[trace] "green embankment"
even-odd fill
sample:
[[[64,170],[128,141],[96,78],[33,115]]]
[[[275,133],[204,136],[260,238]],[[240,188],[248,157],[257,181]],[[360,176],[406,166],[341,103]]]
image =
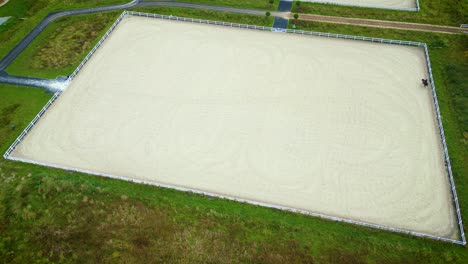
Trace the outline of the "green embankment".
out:
[[[176,2],[182,2],[198,4],[214,5],[219,6],[224,6],[242,8],[256,9],[265,10],[276,10],[280,0],[274,0],[273,4],[269,4],[269,0],[181,0]],[[155,0],[143,0],[146,2],[152,2]],[[158,0],[161,1],[163,0]]]
[[[9,74],[14,75],[48,78],[54,78],[71,74],[76,67],[123,11],[112,11],[106,13],[82,15],[62,18],[51,23],[24,51],[6,70]],[[261,16],[250,16],[204,10],[197,10],[167,7],[153,7],[151,8],[144,8],[132,9],[139,11],[178,16],[208,19],[220,21],[267,26],[271,26],[273,22],[273,18],[268,18]]]

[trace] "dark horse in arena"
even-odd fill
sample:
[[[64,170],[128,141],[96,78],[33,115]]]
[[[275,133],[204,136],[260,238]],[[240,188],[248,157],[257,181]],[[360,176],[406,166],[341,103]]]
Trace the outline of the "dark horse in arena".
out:
[[[421,79],[422,83],[424,86],[425,87],[429,86],[428,85],[428,80],[426,79]]]

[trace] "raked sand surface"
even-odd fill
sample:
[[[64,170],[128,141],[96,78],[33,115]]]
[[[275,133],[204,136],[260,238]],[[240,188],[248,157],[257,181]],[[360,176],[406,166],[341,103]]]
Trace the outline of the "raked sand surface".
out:
[[[391,8],[415,8],[417,7],[416,2],[418,0],[301,0],[304,2],[321,2],[330,4],[331,3],[349,5],[357,5],[372,6],[386,8],[384,7]]]
[[[127,16],[98,50],[66,90],[13,152],[12,156],[47,163],[172,185],[356,220],[458,239],[458,234],[447,175],[444,165],[430,90],[421,86],[421,78],[427,78],[423,48],[268,32]]]

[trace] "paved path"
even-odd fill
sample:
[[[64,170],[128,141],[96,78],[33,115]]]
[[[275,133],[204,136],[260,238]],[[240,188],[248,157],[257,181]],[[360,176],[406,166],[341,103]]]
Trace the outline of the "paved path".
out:
[[[299,19],[301,20],[321,22],[343,24],[372,27],[387,28],[408,30],[432,32],[439,33],[458,34],[465,33],[462,28],[436,25],[424,24],[391,21],[377,20],[366,19],[350,18],[339,17],[308,14],[299,14]],[[290,18],[292,18],[293,14],[289,14]]]
[[[273,27],[274,28],[288,29],[287,28],[289,20],[288,18],[279,17],[275,17]],[[288,13],[291,11],[292,5],[292,1],[288,1],[282,0],[281,2],[280,0],[277,10],[278,12],[287,13]]]
[[[5,72],[0,72],[0,83],[10,84],[15,85],[19,85],[31,87],[44,88],[49,91],[53,92],[61,88],[64,83],[63,81],[48,79],[35,78],[31,77],[17,76],[10,75]]]

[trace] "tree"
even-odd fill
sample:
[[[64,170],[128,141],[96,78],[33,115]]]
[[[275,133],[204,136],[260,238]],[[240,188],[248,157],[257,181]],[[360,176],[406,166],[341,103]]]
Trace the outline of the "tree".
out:
[[[272,14],[268,11],[265,13],[266,17],[268,17]]]
[[[298,8],[301,4],[301,2],[300,1],[296,1],[296,5]]]
[[[297,20],[299,17],[298,13],[295,13],[294,15],[294,19]]]
[[[269,0],[270,7],[272,4],[273,6],[274,0]]]

